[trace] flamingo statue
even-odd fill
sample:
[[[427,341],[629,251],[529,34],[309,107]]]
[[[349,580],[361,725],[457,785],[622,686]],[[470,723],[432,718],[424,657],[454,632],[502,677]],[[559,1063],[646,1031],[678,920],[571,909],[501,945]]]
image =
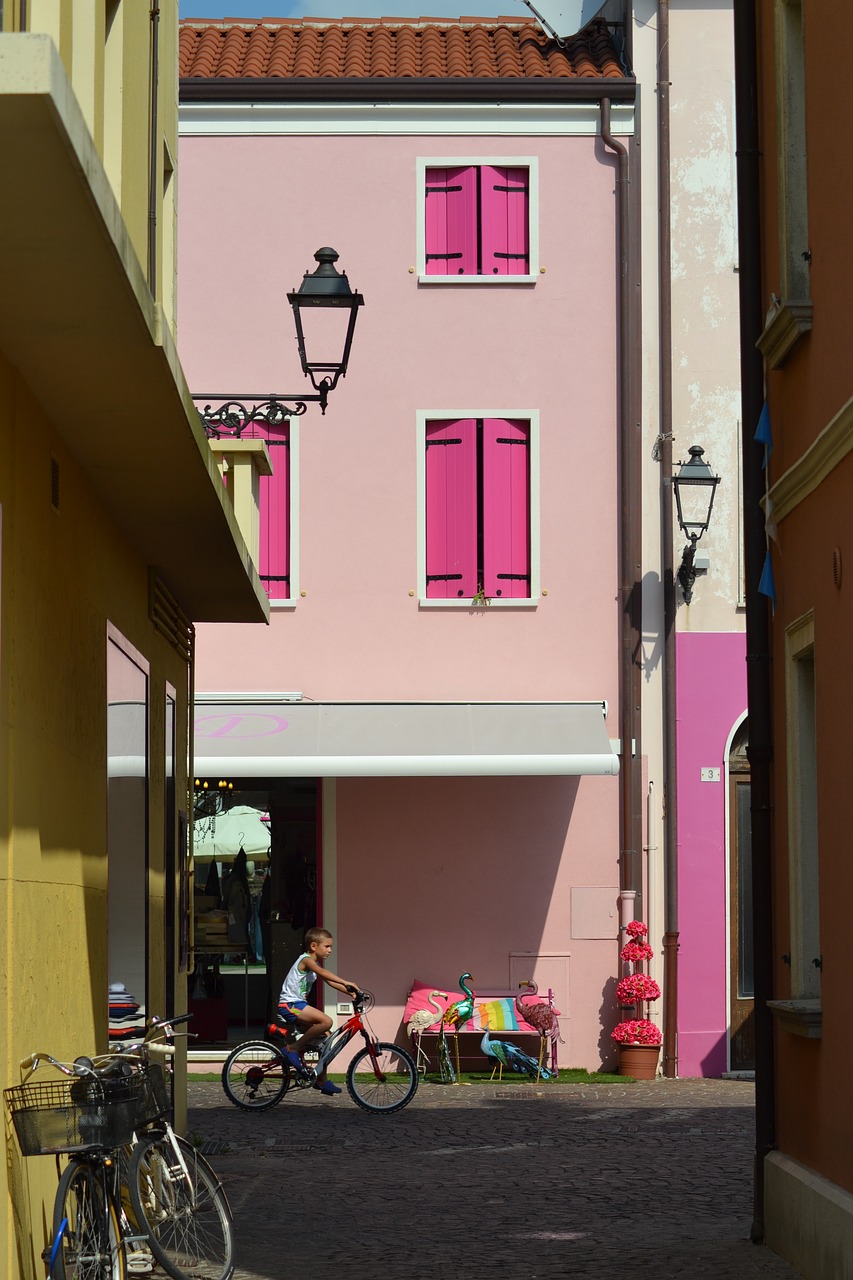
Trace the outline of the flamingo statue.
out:
[[[558,1012],[547,1002],[524,1003],[524,997],[520,991],[515,998],[516,1009],[520,1016],[536,1029],[540,1037],[540,1070],[544,1061],[546,1041],[550,1041],[553,1050],[558,1039],[564,1043],[560,1034]],[[519,984],[520,989],[526,988],[528,994],[538,995],[538,984],[532,980],[525,980]],[[542,1070],[543,1078],[547,1078]]]
[[[494,1064],[490,1080],[494,1078],[496,1070],[499,1074],[499,1081],[502,1080],[502,1073],[504,1066],[510,1067],[513,1071],[528,1075],[533,1078],[547,1080],[551,1078],[553,1073],[548,1069],[508,1041],[491,1039],[489,1031],[485,1030],[481,1043],[481,1049],[485,1056],[493,1060]]]
[[[460,1027],[472,1017],[474,1007],[475,993],[467,983],[473,981],[472,976],[468,971],[460,975],[459,986],[465,994],[463,998],[448,1006],[442,1017],[439,1040],[439,1060],[442,1079],[451,1083],[456,1083],[460,1069],[458,1045],[458,1032]],[[448,1026],[454,1033],[455,1074],[450,1062],[446,1039]]]
[[[421,1042],[423,1033],[442,1018],[444,1009],[436,1002],[436,998],[440,998],[446,1001],[448,997],[446,992],[436,990],[432,990],[427,997],[427,1001],[432,1007],[434,1014],[427,1008],[415,1010],[407,1023],[407,1031],[414,1038],[418,1068],[425,1073],[428,1062],[428,1056],[422,1048]]]

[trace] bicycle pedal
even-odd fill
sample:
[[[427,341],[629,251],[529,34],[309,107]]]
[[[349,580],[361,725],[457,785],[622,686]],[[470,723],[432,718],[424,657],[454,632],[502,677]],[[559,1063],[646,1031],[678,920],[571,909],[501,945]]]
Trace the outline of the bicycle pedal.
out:
[[[134,1250],[126,1252],[126,1271],[130,1274],[147,1274],[152,1272],[154,1264],[153,1259],[153,1255],[147,1250]]]

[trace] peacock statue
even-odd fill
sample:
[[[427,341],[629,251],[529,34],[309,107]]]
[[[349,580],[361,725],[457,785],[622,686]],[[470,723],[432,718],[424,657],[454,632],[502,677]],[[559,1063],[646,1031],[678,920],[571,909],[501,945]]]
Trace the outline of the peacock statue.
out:
[[[481,1049],[485,1056],[493,1060],[494,1064],[490,1079],[494,1079],[495,1071],[499,1072],[499,1080],[501,1080],[504,1066],[509,1067],[514,1071],[538,1079],[548,1080],[552,1078],[553,1072],[511,1043],[503,1040],[492,1040],[489,1031],[485,1030],[481,1042]]]
[[[413,1038],[415,1045],[418,1070],[425,1073],[428,1062],[428,1057],[422,1046],[421,1042],[423,1033],[443,1018],[443,1008],[437,1003],[437,999],[448,1000],[447,992],[432,990],[426,998],[434,1013],[428,1008],[415,1010],[407,1024],[407,1031]]]
[[[439,1064],[442,1081],[446,1083],[457,1083],[460,1070],[458,1042],[458,1030],[473,1016],[475,993],[467,983],[474,981],[469,971],[460,975],[459,986],[465,994],[462,999],[448,1006],[442,1017],[439,1039]],[[454,1048],[455,1068],[451,1065],[447,1042],[447,1028],[452,1029],[454,1034]]]
[[[519,1015],[536,1029],[540,1037],[540,1064],[544,1063],[546,1042],[550,1042],[552,1049],[557,1040],[564,1043],[560,1034],[558,1012],[547,1002],[526,1003],[521,990],[514,1000]],[[538,993],[538,984],[531,979],[520,982],[519,987],[535,997]]]

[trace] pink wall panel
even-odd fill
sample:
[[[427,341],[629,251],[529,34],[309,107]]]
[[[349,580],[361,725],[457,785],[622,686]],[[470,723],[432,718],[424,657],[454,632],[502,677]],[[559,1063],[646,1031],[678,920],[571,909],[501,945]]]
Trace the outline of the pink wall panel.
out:
[[[339,779],[337,785],[338,921],[335,953],[340,971],[364,983],[377,997],[378,1006],[371,1017],[381,1038],[394,1037],[401,1031],[401,1014],[412,979],[455,989],[460,973],[470,970],[479,988],[509,988],[511,972],[510,952],[568,954],[569,1002],[562,1012],[560,1063],[595,1068],[615,1055],[608,1034],[617,1019],[611,984],[618,955],[616,938],[605,940],[572,938],[571,885],[615,883],[618,877],[617,780],[611,778],[429,779]]]
[[[285,292],[298,284],[319,245],[333,244],[351,281],[364,295],[348,375],[333,394],[325,418],[312,408],[299,422],[300,462],[298,484],[301,595],[294,610],[274,613],[270,628],[213,628],[199,627],[198,688],[295,688],[316,699],[353,698],[608,698],[614,737],[618,630],[616,516],[616,250],[614,164],[597,139],[235,137],[181,139],[179,246],[179,349],[192,391],[295,391],[303,385]],[[423,409],[471,414],[529,409],[539,411],[541,576],[544,593],[536,609],[421,610],[416,594],[418,562],[416,411]],[[534,285],[419,285],[416,274],[417,157],[454,155],[539,155],[539,252],[545,270]],[[236,669],[222,661],[238,638],[245,661]],[[524,654],[524,661],[506,662],[506,653]]]
[[[746,709],[745,640],[743,634],[681,634],[677,637],[678,899],[679,923],[679,1075],[719,1075],[727,1069],[727,976],[728,972],[726,806],[726,743]],[[701,769],[706,766],[720,768],[720,782],[701,781]]]

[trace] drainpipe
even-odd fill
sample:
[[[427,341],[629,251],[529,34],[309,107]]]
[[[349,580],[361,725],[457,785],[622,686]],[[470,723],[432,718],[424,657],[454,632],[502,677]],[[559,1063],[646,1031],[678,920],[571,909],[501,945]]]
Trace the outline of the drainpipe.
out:
[[[636,195],[631,183],[628,149],[611,132],[611,104],[608,98],[600,99],[602,141],[617,157],[617,181],[619,280],[619,517],[620,691],[620,734],[622,746],[622,765],[619,776],[620,798],[620,890],[635,893],[635,913],[642,915],[642,812],[640,724],[641,673],[639,662],[640,649],[641,565],[641,494],[639,456],[640,434],[635,399],[639,366],[634,339],[639,336],[639,288],[632,280],[632,268],[637,259],[636,236],[632,237],[632,224],[637,227]]]
[[[677,1077],[678,975],[678,938],[677,749],[676,692],[676,602],[674,568],[672,464],[672,358],[671,222],[669,0],[659,0],[657,45],[659,241],[659,431],[657,452],[660,460],[661,527],[664,621],[664,662],[663,666],[665,809],[664,868],[664,987],[663,1074],[671,1079]]]
[[[775,1072],[772,1016],[767,1003],[773,995],[771,771],[772,745],[770,664],[770,632],[767,599],[757,593],[767,545],[761,504],[764,493],[763,450],[753,438],[764,399],[763,362],[755,344],[763,329],[759,181],[759,149],[756,12],[755,0],[734,0],[734,25],[738,210],[742,413],[743,499],[749,735],[748,754],[750,765],[755,1002],[754,1009],[756,1082],[755,1101],[754,1210],[750,1239],[759,1244],[764,1237],[764,1162],[775,1143]]]
[[[148,206],[148,283],[152,296],[156,301],[157,293],[157,278],[156,274],[157,256],[157,194],[159,146],[158,141],[159,50],[159,23],[160,11],[158,3],[154,0],[150,10],[151,32],[150,112],[150,152]]]

